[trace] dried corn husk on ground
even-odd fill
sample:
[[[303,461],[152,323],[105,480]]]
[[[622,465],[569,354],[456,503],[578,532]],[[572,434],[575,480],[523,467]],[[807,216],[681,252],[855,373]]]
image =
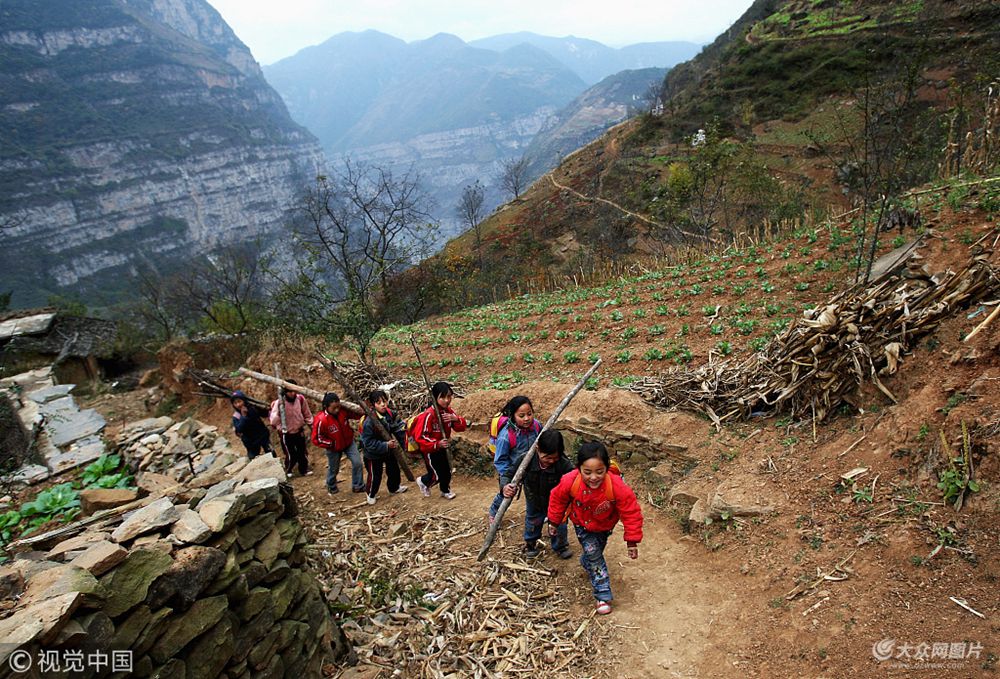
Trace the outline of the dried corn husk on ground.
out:
[[[389,510],[361,512],[351,507],[343,516],[324,519],[311,498],[304,497],[303,521],[314,521],[310,560],[314,571],[325,584],[332,607],[340,612],[340,622],[354,645],[361,663],[386,668],[380,676],[389,677],[395,669],[404,677],[490,677],[527,675],[541,677],[612,676],[618,631],[606,620],[589,617],[591,606],[589,584],[575,560],[559,563],[559,568],[570,572],[559,577],[550,564],[531,562],[507,555],[480,563],[474,558],[484,530],[480,524],[445,513],[419,514],[405,521]]]
[[[959,271],[930,276],[915,256],[907,269],[894,268],[865,285],[858,285],[833,297],[823,306],[806,312],[803,318],[769,343],[763,351],[740,363],[729,361],[711,362],[694,370],[681,369],[635,382],[628,387],[653,405],[686,409],[707,414],[718,426],[723,420],[749,417],[754,412],[788,412],[793,416],[821,420],[851,396],[861,384],[871,380],[892,402],[896,399],[880,380],[881,375],[892,374],[910,349],[923,337],[936,330],[943,319],[1000,288],[1000,280],[987,255],[978,255]]]

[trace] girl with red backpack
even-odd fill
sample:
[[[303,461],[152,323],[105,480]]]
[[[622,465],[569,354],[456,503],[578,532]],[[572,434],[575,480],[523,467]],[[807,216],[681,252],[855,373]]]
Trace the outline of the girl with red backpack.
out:
[[[519,465],[541,431],[542,425],[534,416],[533,404],[527,396],[517,395],[510,399],[501,410],[495,442],[494,464],[499,476],[499,489],[489,509],[488,516],[491,524],[504,498],[504,488],[509,485]]]
[[[442,498],[450,500],[456,497],[450,486],[452,473],[447,454],[452,431],[460,432],[466,430],[468,425],[465,419],[457,415],[451,407],[454,392],[449,382],[439,381],[434,384],[431,389],[432,396],[438,407],[444,427],[443,432],[432,402],[418,418],[414,424],[415,433],[414,438],[422,454],[428,473],[416,479],[417,485],[424,497],[430,497],[430,487],[438,483]]]
[[[570,517],[583,551],[579,561],[590,579],[596,603],[596,612],[603,615],[611,612],[612,595],[609,575],[604,553],[608,538],[619,519],[623,525],[629,559],[638,558],[638,545],[642,539],[642,513],[633,491],[614,470],[607,448],[599,442],[585,442],[577,453],[576,470],[565,475],[551,493],[548,510],[549,534],[554,537],[560,525]]]

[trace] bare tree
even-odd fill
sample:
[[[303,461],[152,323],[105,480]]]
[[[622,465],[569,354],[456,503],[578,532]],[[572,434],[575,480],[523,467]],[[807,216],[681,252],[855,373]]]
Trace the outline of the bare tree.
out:
[[[503,160],[497,177],[504,190],[511,194],[514,200],[518,199],[527,184],[530,161],[526,155]]]
[[[641,98],[641,113],[651,116],[659,116],[663,114],[664,110],[666,93],[665,78],[658,78],[649,83]]]
[[[466,185],[463,190],[456,211],[466,228],[474,231],[480,269],[482,269],[483,262],[482,255],[482,242],[481,225],[484,200],[484,186],[477,180],[472,184]]]
[[[385,302],[391,294],[390,285],[394,276],[431,250],[437,228],[430,221],[426,198],[420,187],[419,176],[411,170],[398,177],[386,169],[357,163],[347,159],[332,177],[319,176],[304,198],[298,211],[301,217],[298,238],[303,254],[296,279],[287,283],[284,294],[299,295],[306,309],[302,312],[307,319],[318,323],[318,329],[328,335],[349,336],[362,359],[366,358],[371,339],[385,321]]]
[[[184,274],[172,277],[171,281],[175,288],[171,293],[173,301],[199,310],[215,329],[234,334],[250,329],[263,306],[264,280],[263,274],[267,266],[267,259],[262,255],[260,243],[249,245],[233,245],[207,256],[205,261],[196,264]]]
[[[918,89],[924,82],[920,74],[926,57],[918,53],[912,59],[898,65],[895,72],[877,77],[871,67],[866,73],[863,87],[856,94],[857,106],[846,112],[836,109],[838,137],[832,141],[812,132],[809,137],[826,155],[837,163],[840,179],[860,212],[860,223],[856,229],[855,253],[856,281],[868,282],[878,249],[879,234],[899,200],[902,190],[928,177],[934,166],[934,128],[923,104],[918,101]]]
[[[178,305],[177,287],[175,283],[164,278],[151,268],[143,267],[137,271],[134,282],[137,299],[131,308],[147,331],[154,333],[158,340],[169,341],[182,332],[186,320],[182,305]]]

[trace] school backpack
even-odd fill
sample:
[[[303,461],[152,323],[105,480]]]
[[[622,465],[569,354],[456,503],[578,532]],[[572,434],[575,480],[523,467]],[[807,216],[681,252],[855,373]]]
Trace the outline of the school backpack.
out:
[[[419,457],[421,453],[416,437],[423,424],[422,418],[427,411],[422,411],[407,418],[405,425],[405,430],[406,434],[405,438],[406,444],[405,449],[408,454],[415,457]]]
[[[608,472],[605,476],[602,488],[606,498],[611,503],[615,502],[611,473],[621,477],[622,475],[620,467],[615,459],[611,459],[611,463]],[[578,471],[577,475],[572,484],[570,490],[570,494],[571,498],[564,514],[562,522],[565,523],[568,519],[571,513],[574,501],[579,497],[583,486],[583,479],[582,474]]]
[[[509,422],[509,417],[498,412],[490,419],[488,432],[489,436],[487,446],[488,449],[491,454],[496,454],[496,441],[499,434]],[[515,427],[507,427],[508,439],[511,450],[516,446],[516,434]],[[538,433],[541,431],[541,424],[537,419],[533,419],[531,429]]]

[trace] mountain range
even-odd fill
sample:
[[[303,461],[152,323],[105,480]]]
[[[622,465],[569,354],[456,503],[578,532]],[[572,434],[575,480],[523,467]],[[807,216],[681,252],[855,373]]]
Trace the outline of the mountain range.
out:
[[[436,206],[435,215],[454,232],[453,208],[464,185],[479,179],[487,188],[487,204],[496,205],[503,199],[494,178],[502,160],[523,154],[533,142],[543,155],[533,160],[532,169],[543,172],[554,159],[549,146],[565,152],[566,140],[551,145],[536,136],[553,131],[564,135],[564,120],[582,107],[575,99],[606,74],[616,72],[624,65],[668,67],[699,49],[692,43],[652,43],[615,50],[596,42],[574,38],[553,38],[527,33],[509,34],[467,43],[449,33],[410,43],[376,31],[342,33],[263,69],[266,77],[284,99],[293,118],[317,135],[325,151],[335,163],[344,156],[400,172],[411,167],[420,172],[425,187]],[[588,127],[596,133],[624,117],[623,110],[635,102],[632,90],[601,88],[604,97],[622,96],[605,109],[591,108],[592,115],[603,109],[607,116]],[[577,133],[573,141],[590,139]]]

